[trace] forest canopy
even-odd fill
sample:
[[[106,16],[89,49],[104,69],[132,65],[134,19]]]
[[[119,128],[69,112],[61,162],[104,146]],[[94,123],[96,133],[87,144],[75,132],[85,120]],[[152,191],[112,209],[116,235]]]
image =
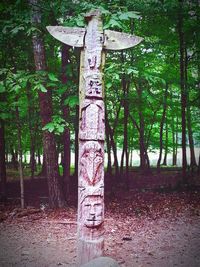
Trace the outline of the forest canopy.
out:
[[[155,164],[159,170],[162,165],[178,166],[178,150],[181,149],[182,178],[185,182],[187,169],[191,171],[197,171],[199,167],[200,125],[199,117],[200,97],[200,27],[200,10],[199,1],[171,0],[91,1],[38,1],[34,0],[26,1],[19,0],[15,1],[1,1],[0,6],[1,16],[0,56],[1,60],[0,105],[0,160],[1,168],[0,177],[3,185],[6,180],[5,163],[13,167],[30,165],[32,179],[38,166],[43,165],[39,170],[46,174],[47,178],[52,176],[58,180],[61,174],[65,188],[69,191],[69,182],[70,170],[77,178],[78,164],[79,80],[80,48],[70,47],[54,39],[45,28],[50,25],[55,26],[86,27],[84,14],[92,9],[101,9],[104,29],[108,29],[133,34],[144,38],[141,44],[132,48],[122,51],[112,51],[106,54],[106,62],[104,71],[105,95],[106,155],[105,168],[110,175],[114,174],[117,178],[125,172],[126,178],[129,170],[133,165],[133,158],[134,152],[138,152],[140,170],[149,171],[153,165],[148,153],[157,153],[158,157]],[[59,200],[51,199],[51,206],[62,206],[64,202],[58,181],[54,188]],[[43,49],[38,60],[35,48],[40,44]],[[70,160],[73,152],[75,161]],[[167,160],[170,154],[171,161]]]

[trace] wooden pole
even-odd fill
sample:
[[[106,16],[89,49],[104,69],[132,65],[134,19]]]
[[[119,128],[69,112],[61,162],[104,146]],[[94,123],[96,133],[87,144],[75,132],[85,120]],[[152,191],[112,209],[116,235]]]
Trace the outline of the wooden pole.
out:
[[[102,23],[99,12],[98,11],[91,13],[87,13],[86,18],[88,21],[87,31],[85,37],[84,49],[81,55],[80,82],[79,90],[80,106],[79,139],[79,168],[78,172],[79,176],[78,185],[78,264],[79,266],[97,257],[102,256],[104,244],[104,240],[103,235],[104,231],[103,227],[104,217],[104,140],[105,124],[104,120],[105,116],[103,99],[104,95],[103,84],[102,79],[103,61],[102,51],[103,47],[103,30]]]
[[[105,128],[104,93],[103,70],[105,59],[104,49],[111,50],[120,50],[132,47],[141,42],[143,38],[124,33],[107,30],[103,31],[103,27],[100,13],[97,9],[85,15],[87,22],[87,28],[73,28],[58,26],[48,26],[47,28],[51,35],[65,44],[76,47],[82,47],[80,63],[79,100],[79,151],[78,174],[78,266],[88,262],[94,258],[103,255],[104,241],[104,150]]]

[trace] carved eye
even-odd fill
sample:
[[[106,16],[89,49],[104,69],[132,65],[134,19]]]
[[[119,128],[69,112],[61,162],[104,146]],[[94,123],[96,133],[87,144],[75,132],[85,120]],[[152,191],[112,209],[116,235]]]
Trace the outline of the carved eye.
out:
[[[91,79],[89,85],[92,86],[93,86],[93,81]]]
[[[100,207],[101,205],[101,203],[95,203],[94,206]]]

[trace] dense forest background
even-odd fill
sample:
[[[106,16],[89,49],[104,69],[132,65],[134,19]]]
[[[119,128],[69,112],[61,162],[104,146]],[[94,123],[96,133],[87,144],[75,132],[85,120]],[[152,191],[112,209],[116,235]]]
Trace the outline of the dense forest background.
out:
[[[21,196],[23,201],[23,177],[25,171],[32,179],[39,174],[47,178],[51,208],[64,206],[71,189],[71,184],[77,184],[78,168],[78,135],[79,107],[78,94],[80,49],[69,47],[54,39],[46,30],[47,25],[56,25],[80,27],[85,27],[84,13],[97,7],[101,10],[105,29],[127,32],[145,38],[140,45],[122,52],[107,52],[104,76],[105,84],[106,127],[105,160],[106,177],[114,184],[123,180],[128,190],[131,177],[130,172],[133,166],[135,152],[139,153],[139,170],[147,175],[152,172],[153,167],[159,173],[165,166],[176,167],[178,159],[178,150],[181,150],[181,178],[183,183],[187,183],[190,177],[199,172],[200,160],[199,148],[200,144],[199,120],[200,94],[200,5],[198,0],[189,1],[183,0],[155,0],[91,1],[40,1],[35,0],[25,1],[1,1],[0,5],[1,17],[0,55],[1,59],[0,106],[0,162],[1,196],[6,199],[6,169],[18,169],[21,183]],[[149,153],[158,153],[156,166],[152,166]],[[70,161],[73,152],[75,159]],[[170,154],[172,159],[168,161]]]

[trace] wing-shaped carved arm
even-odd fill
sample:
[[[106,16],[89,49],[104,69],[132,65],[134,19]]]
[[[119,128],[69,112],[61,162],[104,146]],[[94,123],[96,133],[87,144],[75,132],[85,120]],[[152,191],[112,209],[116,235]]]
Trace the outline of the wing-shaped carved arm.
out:
[[[52,36],[58,40],[70,46],[77,47],[83,47],[84,38],[85,32],[85,28],[71,27],[53,26],[48,26],[47,29]]]

